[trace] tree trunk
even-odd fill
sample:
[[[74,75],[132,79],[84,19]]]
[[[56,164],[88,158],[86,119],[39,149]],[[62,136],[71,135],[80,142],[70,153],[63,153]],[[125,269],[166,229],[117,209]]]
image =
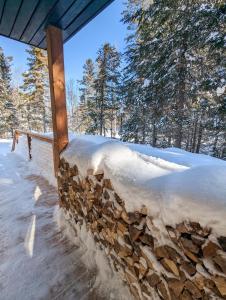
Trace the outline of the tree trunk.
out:
[[[152,126],[153,126],[152,137],[152,146],[155,147],[156,146],[157,138],[157,130],[156,125],[154,120]]]
[[[197,142],[196,151],[194,152],[199,153],[201,144],[202,137],[203,127],[201,121],[199,127],[198,138]]]
[[[102,106],[103,106],[101,103],[100,116],[100,127],[99,129],[100,131],[99,130],[100,134],[101,136],[103,132],[103,110]]]
[[[226,132],[224,135],[224,141],[225,141],[222,146],[221,151],[220,157],[221,159],[225,159],[226,157]]]
[[[28,130],[31,131],[30,117],[30,105],[28,105],[27,108],[27,122]]]
[[[219,132],[217,132],[214,139],[213,150],[213,156],[217,157],[217,149],[218,135]]]
[[[145,117],[144,117],[142,127],[142,144],[145,144],[146,136],[146,121],[145,123],[146,119]],[[144,113],[144,111],[142,112]],[[142,115],[144,116],[144,114]]]
[[[183,132],[183,128],[184,112],[183,112],[185,101],[186,103],[186,86],[185,82],[186,76],[187,67],[185,53],[186,55],[187,47],[187,36],[183,37],[181,48],[182,46],[181,52],[179,57],[178,74],[179,79],[178,88],[178,96],[176,106],[177,119],[176,124],[175,145],[176,147],[181,148],[182,144]]]
[[[134,141],[135,143],[139,143],[138,134],[138,130],[136,127],[135,132]]]
[[[110,126],[111,138],[113,137],[113,121],[111,116],[110,122]]]
[[[196,117],[194,125],[193,139],[191,151],[192,152],[194,153],[195,151],[196,144],[197,130],[197,124],[198,122]]]
[[[187,138],[185,150],[188,151],[190,142],[190,131],[187,136]]]
[[[175,147],[180,148],[181,148],[182,140],[183,133],[182,132],[182,124],[183,123],[179,122],[177,124],[176,132],[175,143]]]
[[[168,137],[168,147],[171,147],[171,141],[172,137],[171,136],[171,132],[170,135]]]

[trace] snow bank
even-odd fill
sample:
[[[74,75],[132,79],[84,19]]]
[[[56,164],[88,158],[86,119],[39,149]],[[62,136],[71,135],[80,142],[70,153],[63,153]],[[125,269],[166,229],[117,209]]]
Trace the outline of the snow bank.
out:
[[[139,145],[120,142],[106,137],[83,135],[85,136],[78,136],[71,141],[69,146],[62,155],[72,166],[76,164],[83,176],[87,175],[87,170],[93,169],[95,173],[104,172],[113,184],[115,189],[119,195],[125,202],[127,211],[133,211],[140,208],[144,203],[150,210],[148,213],[155,217],[161,218],[165,224],[175,225],[183,220],[197,221],[203,226],[210,226],[218,235],[225,235],[226,217],[226,162],[215,158],[200,154],[193,154],[177,148],[158,149],[145,145]]]
[[[32,139],[31,148],[31,150],[32,160],[29,160],[28,154],[28,147],[27,138],[24,134],[19,137],[19,141],[15,148],[15,153],[17,154],[24,159],[29,161],[29,166],[34,174],[40,175],[47,179],[52,185],[56,186],[56,179],[54,174],[53,153],[52,148],[52,144],[36,139]],[[52,135],[50,132],[50,136]]]
[[[29,159],[28,152],[29,151],[28,148],[27,137],[24,135],[23,135],[19,137],[19,142],[16,144],[15,149],[15,153],[17,154],[25,160],[28,160]]]
[[[0,139],[0,155],[6,156],[8,152],[10,152],[12,144],[12,140],[10,139]]]
[[[40,175],[46,178],[52,185],[56,186],[56,179],[54,173],[53,152],[52,148],[52,144],[48,143],[36,139],[32,139],[32,148],[31,150],[32,154],[32,158],[31,162],[33,166],[33,169],[37,171]]]

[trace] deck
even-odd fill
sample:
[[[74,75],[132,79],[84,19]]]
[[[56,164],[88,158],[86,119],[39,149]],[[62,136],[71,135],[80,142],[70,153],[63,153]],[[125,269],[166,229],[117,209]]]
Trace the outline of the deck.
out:
[[[90,273],[80,259],[81,255],[81,250],[68,241],[57,227],[54,218],[54,213],[58,199],[56,191],[44,178],[35,175],[31,175],[28,169],[27,162],[22,160],[16,155],[10,152],[10,143],[1,141],[0,146],[0,260],[0,283],[1,299],[7,300],[16,299],[97,299],[102,299],[98,292],[93,286],[95,279],[95,274]]]

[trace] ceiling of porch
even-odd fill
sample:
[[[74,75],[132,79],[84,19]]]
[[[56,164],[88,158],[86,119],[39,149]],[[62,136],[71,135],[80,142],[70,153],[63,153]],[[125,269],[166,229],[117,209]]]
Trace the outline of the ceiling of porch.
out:
[[[2,35],[10,38],[39,48],[46,49],[45,29],[49,25],[53,25],[63,30],[63,41],[66,42],[84,26],[98,14],[108,5],[114,0],[0,0],[0,35]]]

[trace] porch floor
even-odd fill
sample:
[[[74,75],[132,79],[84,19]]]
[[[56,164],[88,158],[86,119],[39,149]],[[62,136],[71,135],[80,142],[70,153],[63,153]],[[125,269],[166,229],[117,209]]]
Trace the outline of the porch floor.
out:
[[[9,152],[9,143],[5,141],[1,141],[0,146],[0,289],[1,299],[6,300],[19,299],[80,299],[103,299],[98,293],[98,288],[94,289],[95,274],[91,274],[80,260],[81,250],[74,245],[70,244],[57,227],[54,220],[54,212],[58,199],[55,188],[49,185],[47,181],[41,177],[29,174],[27,168],[27,163],[15,155]]]

